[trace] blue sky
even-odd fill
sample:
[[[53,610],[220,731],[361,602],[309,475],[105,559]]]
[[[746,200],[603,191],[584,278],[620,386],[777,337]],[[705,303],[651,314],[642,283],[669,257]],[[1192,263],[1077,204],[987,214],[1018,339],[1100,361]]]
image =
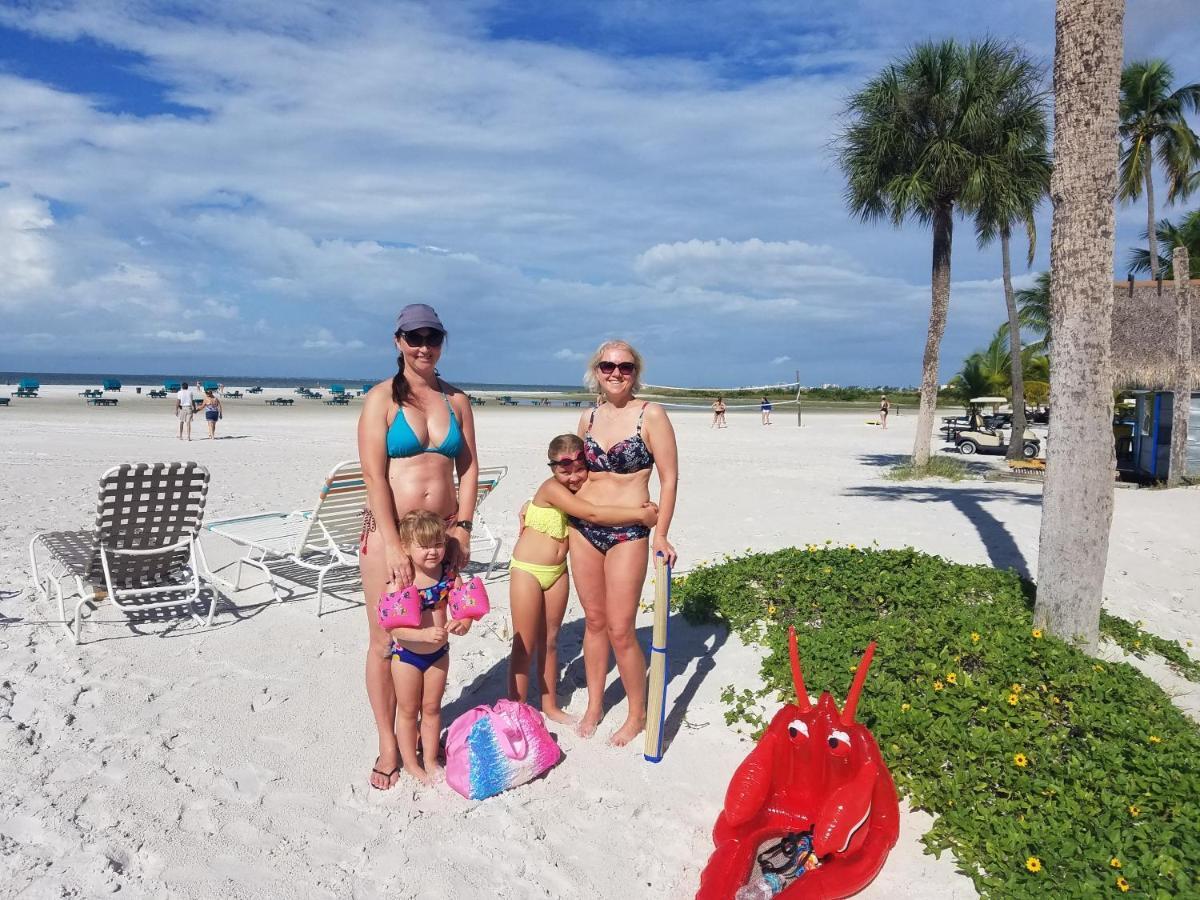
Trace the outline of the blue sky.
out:
[[[928,313],[929,236],[919,226],[862,225],[845,214],[830,145],[845,96],[912,43],[926,38],[997,36],[1048,62],[1054,49],[1051,0],[794,2],[788,0],[429,3],[215,0],[201,4],[99,0],[0,4],[0,369],[382,376],[392,367],[391,331],[398,308],[414,300],[435,304],[452,334],[442,369],[462,381],[575,383],[585,358],[602,338],[625,335],[643,350],[652,383],[734,385],[789,380],[798,368],[805,383],[915,383]],[[968,227],[958,226],[951,314],[943,349],[944,378],[1004,320],[997,250],[977,251]],[[1148,0],[1129,4],[1126,56],[1166,56],[1182,80],[1200,80],[1200,30],[1190,0]],[[1118,259],[1145,225],[1143,206],[1119,210]],[[1048,264],[1049,212],[1043,209],[1036,271]]]

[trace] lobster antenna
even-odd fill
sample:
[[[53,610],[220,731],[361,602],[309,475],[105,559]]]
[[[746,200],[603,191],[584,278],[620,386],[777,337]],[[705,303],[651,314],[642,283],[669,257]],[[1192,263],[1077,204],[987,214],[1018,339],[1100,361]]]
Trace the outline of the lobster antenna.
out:
[[[872,660],[876,644],[873,640],[867,647],[856,671],[843,711],[841,720],[843,725],[850,725],[854,723],[855,715],[858,702],[866,676]]]
[[[798,705],[802,711],[807,712],[811,709],[808,696],[801,672],[794,626],[789,626],[789,654],[793,679]]]

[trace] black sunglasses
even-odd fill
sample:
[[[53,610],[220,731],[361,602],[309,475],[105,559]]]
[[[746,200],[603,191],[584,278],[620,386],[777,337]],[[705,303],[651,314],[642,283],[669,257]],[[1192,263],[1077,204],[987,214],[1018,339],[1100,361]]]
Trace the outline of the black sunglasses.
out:
[[[610,375],[615,371],[619,371],[622,376],[632,376],[636,371],[636,365],[631,362],[626,362],[616,363],[609,361],[602,361],[597,364],[596,368],[604,375]]]
[[[442,346],[445,336],[443,332],[430,329],[420,331],[402,332],[402,338],[410,347],[417,348],[428,347],[433,348],[437,348]]]

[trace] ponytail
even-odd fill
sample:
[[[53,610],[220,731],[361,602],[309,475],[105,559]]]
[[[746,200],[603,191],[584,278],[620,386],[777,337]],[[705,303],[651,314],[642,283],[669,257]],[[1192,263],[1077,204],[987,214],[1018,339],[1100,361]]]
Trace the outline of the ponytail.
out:
[[[401,353],[397,358],[398,371],[392,380],[392,398],[399,408],[403,406],[404,402],[408,399],[411,389],[404,375],[405,366],[404,362],[404,358]]]

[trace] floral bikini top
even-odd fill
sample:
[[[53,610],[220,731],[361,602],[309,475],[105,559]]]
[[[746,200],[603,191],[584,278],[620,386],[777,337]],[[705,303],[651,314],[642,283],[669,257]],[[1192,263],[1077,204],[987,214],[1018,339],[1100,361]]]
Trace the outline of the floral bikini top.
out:
[[[590,472],[611,472],[617,474],[630,474],[653,467],[654,458],[642,436],[642,425],[645,409],[648,403],[644,401],[637,423],[636,433],[632,436],[616,443],[605,452],[592,436],[591,432],[596,410],[592,411],[584,441],[585,462]]]
[[[442,568],[442,577],[440,581],[428,587],[417,589],[422,611],[433,610],[443,603],[448,601],[451,587],[455,579],[455,574],[451,569],[448,562],[443,561]]]

